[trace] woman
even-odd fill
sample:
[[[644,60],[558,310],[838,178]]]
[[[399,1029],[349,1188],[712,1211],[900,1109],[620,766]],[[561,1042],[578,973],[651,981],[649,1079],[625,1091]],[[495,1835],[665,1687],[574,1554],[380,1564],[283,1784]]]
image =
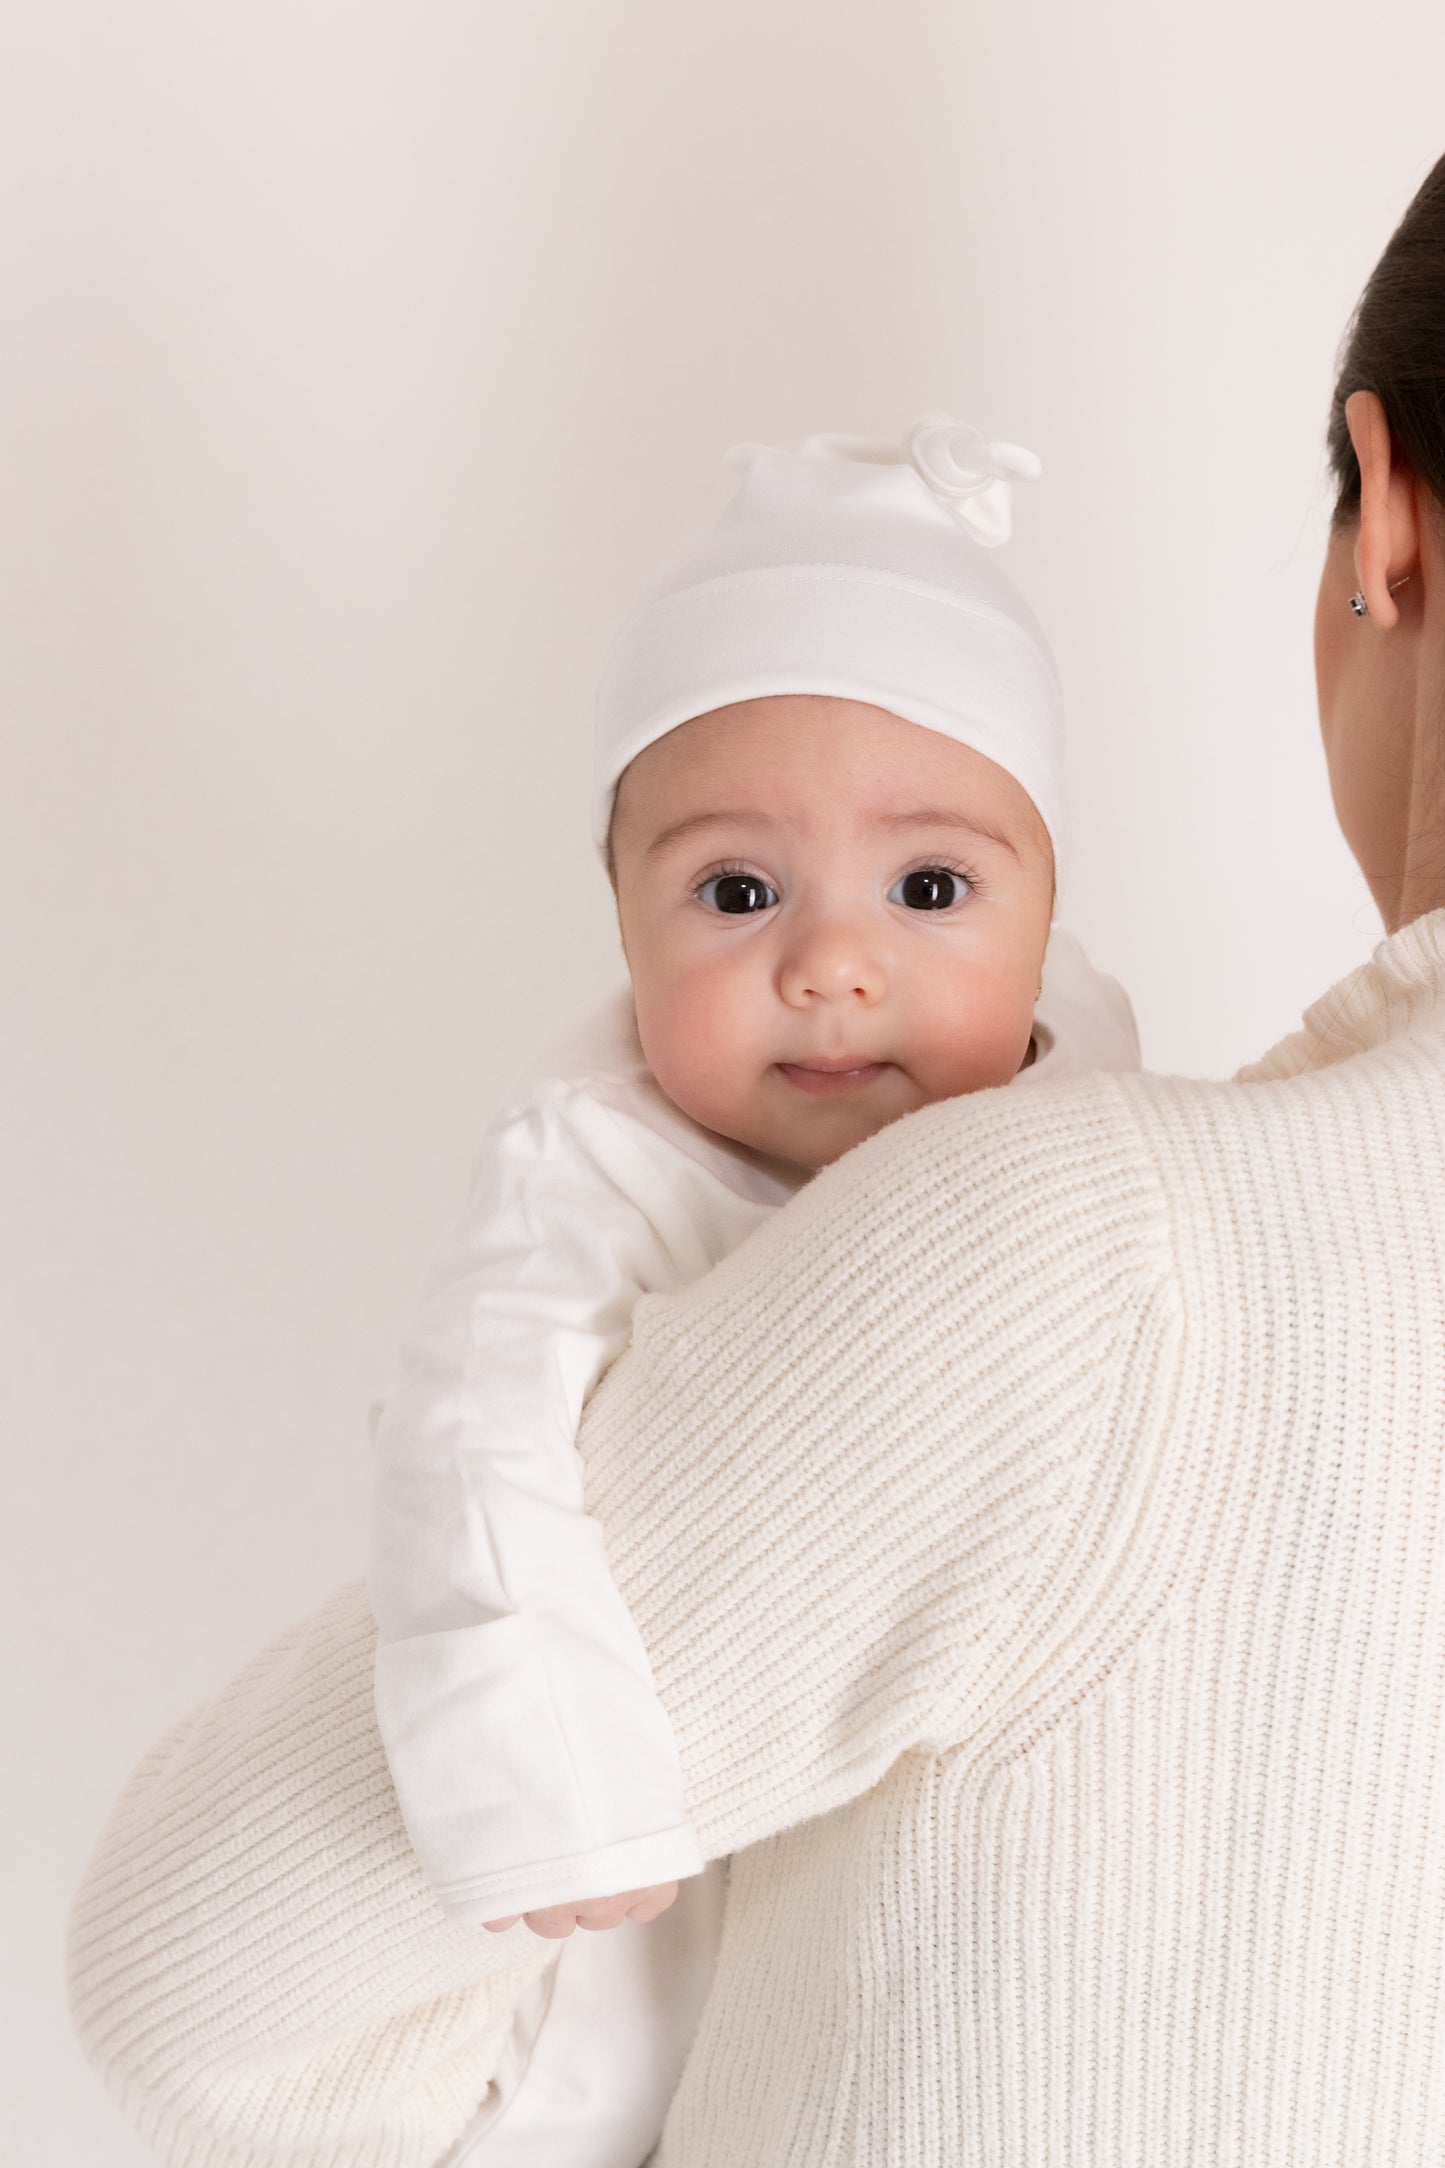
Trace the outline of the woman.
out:
[[[1323,729],[1339,818],[1391,931],[1371,966],[1311,1009],[1304,1028],[1231,1085],[1100,1076],[955,1102],[909,1119],[840,1163],[694,1291],[641,1312],[633,1345],[594,1399],[584,1434],[590,1496],[677,1730],[695,1822],[709,1852],[735,1857],[720,1973],[657,2159],[663,2168],[882,2168],[883,2163],[1438,2161],[1445,2143],[1445,2059],[1435,2046],[1445,1982],[1445,1546],[1445,669],[1445,160],[1412,205],[1363,298],[1330,422],[1340,506],[1321,581],[1317,650]],[[203,2168],[433,2168],[476,2113],[546,1956],[525,1928],[488,1940],[444,1922],[413,1872],[373,1729],[366,1606],[348,1590],[164,1744],[132,1781],[76,1907],[74,2001],[86,2045],[164,2159]]]

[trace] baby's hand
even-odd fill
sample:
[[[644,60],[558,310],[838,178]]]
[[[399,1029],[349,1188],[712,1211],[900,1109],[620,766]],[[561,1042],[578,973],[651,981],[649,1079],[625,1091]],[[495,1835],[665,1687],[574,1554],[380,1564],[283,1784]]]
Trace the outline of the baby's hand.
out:
[[[679,1888],[675,1881],[613,1896],[536,1910],[484,1923],[488,1932],[502,1932],[515,1925],[518,1917],[524,1917],[529,1928],[540,1937],[554,1939],[569,1937],[577,1926],[594,1931],[613,1928],[629,1918],[643,1924],[656,1918],[672,1904]]]

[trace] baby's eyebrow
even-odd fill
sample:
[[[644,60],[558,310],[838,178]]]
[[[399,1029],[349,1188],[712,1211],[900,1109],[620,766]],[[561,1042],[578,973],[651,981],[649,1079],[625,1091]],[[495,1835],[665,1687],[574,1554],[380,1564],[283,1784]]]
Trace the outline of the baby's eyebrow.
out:
[[[715,825],[771,830],[778,824],[770,814],[758,808],[726,808],[699,812],[668,825],[647,843],[643,856],[651,860],[673,845]],[[999,845],[1018,860],[1021,854],[1009,835],[986,821],[934,806],[877,816],[877,825],[892,831],[920,827],[953,829]]]
[[[1018,848],[1009,835],[986,821],[935,807],[927,807],[902,813],[879,816],[879,825],[891,830],[913,827],[943,827],[965,832],[994,843],[1005,849],[1018,860],[1020,856]]]
[[[644,853],[647,858],[654,857],[675,843],[705,828],[720,825],[772,828],[775,824],[770,815],[757,810],[744,808],[711,810],[681,819],[665,828],[649,842]]]

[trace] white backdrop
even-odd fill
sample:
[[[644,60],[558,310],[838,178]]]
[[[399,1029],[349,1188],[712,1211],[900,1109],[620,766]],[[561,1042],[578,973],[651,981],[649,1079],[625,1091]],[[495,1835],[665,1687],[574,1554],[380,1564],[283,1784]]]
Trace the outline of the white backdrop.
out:
[[[598,653],[620,603],[652,559],[722,501],[726,444],[827,428],[883,434],[938,406],[1039,450],[1047,480],[1022,496],[1012,566],[1055,637],[1071,698],[1078,856],[1067,918],[1133,992],[1154,1064],[1220,1075],[1290,1025],[1301,1003],[1367,954],[1377,921],[1331,824],[1313,720],[1308,628],[1326,504],[1320,443],[1336,342],[1369,265],[1445,138],[1445,19],[1437,0],[1100,1],[782,0],[262,0],[196,7],[187,0],[10,0],[0,20],[0,730],[0,938],[3,942],[6,1664],[4,2156],[29,2168],[127,2168],[143,2160],[70,2046],[61,2006],[61,1913],[124,1771],[159,1729],[362,1559],[366,1417],[425,1253],[456,1204],[481,1121],[540,1046],[618,968],[605,889],[586,844],[587,715]]]

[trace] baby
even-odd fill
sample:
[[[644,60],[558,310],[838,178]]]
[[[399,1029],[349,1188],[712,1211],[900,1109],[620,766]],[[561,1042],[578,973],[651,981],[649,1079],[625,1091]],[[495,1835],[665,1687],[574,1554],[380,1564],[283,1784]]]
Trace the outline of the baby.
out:
[[[734,453],[744,479],[723,516],[665,566],[613,648],[599,699],[596,829],[612,880],[631,983],[542,1085],[492,1126],[466,1215],[433,1274],[381,1426],[371,1593],[378,1626],[377,1711],[400,1805],[420,1863],[443,1907],[459,1921],[566,1936],[574,1925],[621,1930],[571,1940],[520,2013],[505,2065],[456,2161],[554,2168],[637,2168],[654,2145],[704,2000],[717,1939],[725,1866],[702,1870],[670,1726],[584,1499],[576,1436],[585,1396],[624,1344],[640,1296],[679,1290],[730,1252],[817,1170],[915,1108],[983,1088],[1036,1085],[1071,1070],[1138,1064],[1128,1001],[1052,923],[1064,828],[1058,683],[1039,628],[987,552],[1008,535],[1010,477],[1035,471],[1028,455],[929,417],[899,446],[828,437]],[[949,1273],[944,1255],[919,1257],[919,1271]]]

